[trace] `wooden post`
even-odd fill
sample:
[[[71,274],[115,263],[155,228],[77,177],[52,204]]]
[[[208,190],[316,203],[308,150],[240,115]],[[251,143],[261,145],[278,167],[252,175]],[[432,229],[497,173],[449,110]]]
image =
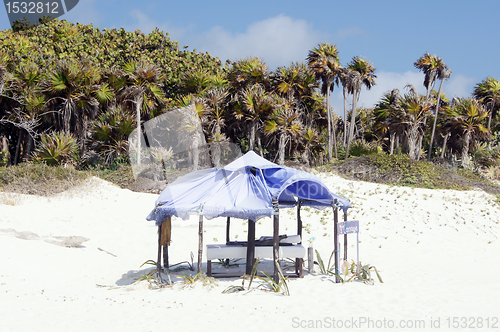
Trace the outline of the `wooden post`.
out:
[[[198,274],[201,270],[202,266],[202,262],[203,242],[203,215],[199,215],[199,240],[198,257],[198,261],[197,272]]]
[[[157,272],[158,276],[160,275],[161,267],[161,226],[159,226],[158,229],[158,248],[157,265]]]
[[[226,228],[226,243],[228,243],[230,239],[230,217],[227,217]]]
[[[168,245],[166,246],[162,246],[163,248],[163,263],[164,269],[166,273],[169,273],[169,260],[168,249]]]
[[[338,203],[337,199],[335,199],[333,208],[334,218],[334,249],[335,269],[335,273],[338,275],[339,273],[339,258],[338,227],[338,210],[337,203]],[[336,283],[339,283],[340,281],[339,277],[337,276],[336,277]]]
[[[297,235],[299,235],[301,240],[300,240],[299,244],[302,244],[302,222],[300,213],[301,211],[301,202],[302,201],[298,200],[297,209]],[[298,272],[301,276],[302,274],[302,269],[303,259],[299,258],[296,258],[295,266],[296,272]]]
[[[171,219],[170,217],[165,219],[162,223],[161,228],[161,238],[160,243],[163,249],[163,267],[164,269],[168,274],[169,270],[169,265],[168,246],[170,245],[171,235]]]
[[[359,263],[359,229],[357,235],[356,233],[357,249],[357,274],[359,277],[359,268],[360,270]]]
[[[344,234],[344,261],[347,261],[347,255],[348,245],[347,238],[347,234]],[[344,222],[347,222],[347,213],[344,213]]]
[[[301,213],[300,215],[301,209],[301,204],[300,199],[297,206],[297,224],[298,222],[297,231],[297,236],[298,234],[301,238],[301,242],[299,244],[303,243],[302,242],[302,226]]]
[[[227,217],[226,228],[226,244],[229,243],[230,239],[230,217]],[[229,266],[229,262],[230,260],[228,257],[225,262],[226,262],[226,266]]]
[[[314,271],[314,251],[313,247],[309,246],[307,251],[308,253],[308,269],[309,273],[313,273]]]
[[[279,205],[277,200],[273,198],[273,208],[274,212],[273,217],[273,253],[274,273],[273,278],[276,283],[279,283],[279,273],[278,269],[279,259]]]
[[[249,275],[251,274],[254,262],[255,256],[255,222],[249,219],[248,220],[248,230],[247,247],[246,268],[246,274]]]

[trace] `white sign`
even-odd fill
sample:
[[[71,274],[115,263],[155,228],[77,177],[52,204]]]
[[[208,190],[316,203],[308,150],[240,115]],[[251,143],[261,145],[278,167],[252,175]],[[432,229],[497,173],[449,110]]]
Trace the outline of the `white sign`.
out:
[[[354,221],[339,222],[338,225],[338,229],[337,227],[338,234],[344,234],[359,233],[359,221],[357,220],[352,220]]]

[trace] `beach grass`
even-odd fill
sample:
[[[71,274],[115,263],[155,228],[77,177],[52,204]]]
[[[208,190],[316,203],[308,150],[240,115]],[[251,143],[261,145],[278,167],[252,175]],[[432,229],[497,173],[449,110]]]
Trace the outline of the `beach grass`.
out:
[[[23,163],[15,166],[5,167],[0,167],[0,191],[4,192],[45,196],[51,196],[63,192],[81,184],[85,180],[91,176],[91,173],[79,171],[72,167],[53,167],[42,164]]]
[[[500,186],[495,184],[483,177],[477,172],[460,168],[453,170],[431,162],[411,160],[404,155],[371,154],[359,157],[350,158],[344,161],[336,161],[315,168],[316,171],[326,173],[330,172],[352,180],[358,180],[394,186],[402,186],[418,188],[464,190],[481,189],[488,193],[500,196]],[[131,165],[122,165],[114,169],[102,169],[78,170],[72,167],[50,166],[42,164],[23,163],[15,166],[0,167],[0,191],[5,192],[49,196],[59,193],[79,185],[87,178],[94,176],[114,184],[123,189],[128,189],[138,192],[149,192],[146,186],[136,184]]]

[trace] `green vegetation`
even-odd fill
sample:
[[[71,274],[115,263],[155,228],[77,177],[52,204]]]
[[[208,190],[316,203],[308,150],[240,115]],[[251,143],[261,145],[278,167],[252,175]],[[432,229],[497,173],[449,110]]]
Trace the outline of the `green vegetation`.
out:
[[[145,178],[138,184],[132,175],[130,163],[140,163],[143,157],[164,166],[164,160],[172,157],[173,151],[159,148],[146,150],[139,160],[130,161],[128,136],[145,122],[188,105],[195,111],[194,118],[200,121],[205,138],[212,146],[208,162],[214,167],[223,164],[226,157],[223,147],[231,143],[240,147],[242,151],[253,150],[280,164],[317,166],[324,171],[334,171],[351,178],[390,184],[428,188],[467,189],[478,187],[496,194],[498,188],[478,176],[500,181],[500,82],[491,76],[477,84],[471,97],[457,98],[452,102],[441,93],[442,83],[452,74],[442,59],[426,52],[413,65],[424,73],[425,97],[410,86],[405,94],[396,89],[386,93],[372,108],[355,108],[361,86],[369,88],[376,83],[375,66],[359,55],[343,66],[340,61],[340,51],[335,44],[321,44],[310,50],[305,61],[271,71],[260,58],[248,58],[224,63],[206,53],[182,49],[163,32],[156,30],[148,34],[69,23],[65,21],[42,19],[39,24],[29,25],[20,22],[11,30],[0,31],[0,167],[32,163],[61,166],[83,170],[103,178],[125,188],[153,192],[159,190],[158,179],[166,173],[170,181],[197,166],[188,153],[179,157],[180,161],[166,167],[140,168]],[[342,85],[345,101],[352,97],[353,111],[344,110],[344,120],[329,108],[330,94],[335,85]],[[52,175],[35,175],[17,188],[34,188]],[[190,134],[180,138],[178,128],[167,128],[169,138],[194,139]],[[2,179],[2,188],[15,188],[13,179]],[[439,91],[433,90],[436,80],[440,82]],[[30,190],[22,191],[41,193],[51,190]],[[432,163],[420,162],[426,156]],[[152,144],[147,140],[145,148]]]
[[[344,266],[338,268],[342,270],[341,273],[335,273],[335,269],[334,262],[331,261],[334,256],[334,252],[331,253],[329,261],[326,266],[318,251],[316,249],[316,254],[318,261],[313,262],[320,268],[320,273],[337,277],[342,283],[346,283],[355,281],[359,281],[370,285],[374,285],[374,280],[371,275],[372,270],[375,272],[380,283],[384,283],[376,267],[368,264],[364,265],[360,263],[359,266],[359,272],[357,264],[353,260],[350,265],[346,260],[342,265]]]
[[[24,163],[13,167],[0,167],[0,191],[7,192],[27,194],[47,196],[53,195],[67,190],[79,185],[85,180],[89,178],[90,173],[76,170],[71,167],[51,167],[44,164],[34,164]]]
[[[476,188],[480,188],[489,193],[500,193],[500,187],[492,183],[472,170],[460,169],[454,171],[448,168],[429,162],[412,160],[406,155],[371,154],[360,157],[352,158],[332,164],[318,167],[317,169],[321,171],[332,171],[351,179],[366,181],[398,186],[404,186],[433,189],[441,189],[470,190]]]

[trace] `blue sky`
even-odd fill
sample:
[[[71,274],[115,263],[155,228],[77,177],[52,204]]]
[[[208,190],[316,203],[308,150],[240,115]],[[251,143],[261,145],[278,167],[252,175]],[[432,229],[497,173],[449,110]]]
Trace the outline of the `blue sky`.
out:
[[[358,106],[370,107],[379,100],[383,93],[396,88],[403,91],[405,85],[411,83],[424,94],[423,75],[412,64],[426,52],[442,57],[453,73],[443,88],[449,98],[470,96],[475,84],[489,76],[500,79],[500,67],[497,63],[500,49],[498,41],[498,14],[500,10],[500,1],[494,0],[467,1],[463,0],[378,1],[292,0],[286,1],[262,0],[246,1],[195,1],[161,0],[145,1],[123,0],[81,0],[74,9],[60,18],[76,23],[92,24],[100,28],[124,28],[129,31],[140,30],[146,33],[157,27],[170,34],[171,39],[178,41],[181,46],[188,45],[190,50],[204,51],[223,60],[228,59],[235,60],[251,56],[257,56],[263,59],[271,69],[295,62],[304,61],[310,49],[323,42],[334,43],[338,47],[341,63],[345,65],[355,56],[363,56],[377,68],[377,84],[370,91],[362,90]],[[332,95],[332,104],[339,115],[343,109],[341,88],[337,88]],[[5,11],[0,10],[0,30],[9,29],[10,25]]]

